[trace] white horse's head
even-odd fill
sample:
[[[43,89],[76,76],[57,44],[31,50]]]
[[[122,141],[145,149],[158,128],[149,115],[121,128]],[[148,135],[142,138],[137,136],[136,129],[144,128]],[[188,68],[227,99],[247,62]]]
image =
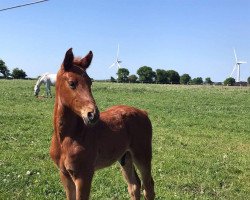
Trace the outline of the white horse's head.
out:
[[[44,77],[44,75],[43,75],[39,77],[34,87],[34,95],[37,97],[40,91],[40,87],[43,81]]]
[[[37,84],[34,86],[34,95],[37,96],[38,96],[38,95],[40,91],[40,89]]]

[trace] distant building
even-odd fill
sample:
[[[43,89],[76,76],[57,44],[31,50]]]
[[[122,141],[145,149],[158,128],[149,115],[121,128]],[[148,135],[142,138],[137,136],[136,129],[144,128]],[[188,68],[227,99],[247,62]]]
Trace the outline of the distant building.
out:
[[[248,83],[243,81],[239,81],[241,82],[237,82],[236,81],[235,86],[248,86]]]
[[[215,82],[212,84],[217,85],[223,85],[223,83],[221,82]]]

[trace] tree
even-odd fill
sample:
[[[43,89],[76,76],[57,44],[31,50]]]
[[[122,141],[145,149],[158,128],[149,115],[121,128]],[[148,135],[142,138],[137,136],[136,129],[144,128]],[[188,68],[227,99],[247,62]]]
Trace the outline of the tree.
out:
[[[139,74],[139,81],[143,83],[153,83],[155,80],[156,75],[154,71],[153,71],[151,67],[146,66],[142,66],[144,67],[140,67],[137,71],[138,76]]]
[[[230,77],[225,80],[224,81],[224,85],[232,86],[235,85],[236,82],[234,78]]]
[[[136,83],[136,82],[138,78],[136,75],[130,75],[128,78],[129,82],[132,83]]]
[[[117,73],[118,77],[118,82],[124,83],[129,81],[128,80],[129,70],[125,68],[119,68]]]
[[[12,72],[12,74],[13,78],[18,79],[23,79],[27,76],[25,72],[26,71],[22,71],[24,70],[18,68],[14,68]]]
[[[191,80],[191,78],[189,74],[183,74],[180,78],[180,83],[183,84],[189,84]]]
[[[249,85],[250,83],[250,77],[248,77],[247,82]]]
[[[205,84],[212,85],[214,83],[212,82],[210,77],[206,77],[208,78],[205,78]]]
[[[180,78],[179,73],[173,70],[168,70],[167,72],[166,70],[168,78],[170,83],[173,84],[179,84],[180,82]]]
[[[0,59],[0,74],[1,72],[6,79],[9,75],[10,75],[8,67],[6,66],[4,61]]]
[[[157,69],[156,72],[156,82],[159,83],[164,84],[169,83],[169,80],[168,76],[167,71],[166,71],[162,69]]]
[[[196,77],[198,78],[195,78],[190,82],[195,85],[199,85],[203,84],[203,79],[200,77]]]

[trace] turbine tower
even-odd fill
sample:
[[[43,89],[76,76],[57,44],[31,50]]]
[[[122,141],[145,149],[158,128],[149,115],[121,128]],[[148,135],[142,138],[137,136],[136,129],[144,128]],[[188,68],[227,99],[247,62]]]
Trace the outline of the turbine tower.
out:
[[[117,70],[117,73],[118,71],[121,67],[120,63],[123,61],[119,60],[118,55],[119,57],[119,45],[118,43],[117,55],[115,61],[109,68],[113,68],[112,67],[116,66]]]
[[[236,82],[240,82],[240,65],[243,64],[248,63],[245,61],[239,61],[237,58],[236,52],[234,48],[233,51],[234,49],[235,63],[235,64],[233,69],[230,75],[231,78],[235,70],[237,70],[237,75]]]

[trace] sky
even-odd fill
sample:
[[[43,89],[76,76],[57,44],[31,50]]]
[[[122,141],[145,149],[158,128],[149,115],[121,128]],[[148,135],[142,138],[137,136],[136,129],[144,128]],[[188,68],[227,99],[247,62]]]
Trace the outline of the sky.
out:
[[[91,49],[94,55],[92,63],[88,70],[88,74],[95,79],[108,79],[112,76],[116,77],[117,68],[108,68],[115,61],[118,43],[120,47],[119,57],[122,67],[127,68],[131,74],[135,74],[138,69],[143,66],[148,66],[154,69],[176,70],[180,75],[187,73],[193,78],[200,77],[205,78],[209,76],[213,82],[224,81],[231,74],[235,61],[233,48],[235,48],[239,60],[243,60],[249,63],[241,65],[241,81],[246,81],[250,74],[250,0],[134,0],[48,0],[50,1],[29,6],[0,12],[0,57],[10,70],[17,67],[24,70],[29,77],[36,77],[46,72],[57,73],[64,58],[65,52],[72,47],[75,56],[85,56]],[[25,3],[34,2],[30,0],[0,0],[0,9]]]

